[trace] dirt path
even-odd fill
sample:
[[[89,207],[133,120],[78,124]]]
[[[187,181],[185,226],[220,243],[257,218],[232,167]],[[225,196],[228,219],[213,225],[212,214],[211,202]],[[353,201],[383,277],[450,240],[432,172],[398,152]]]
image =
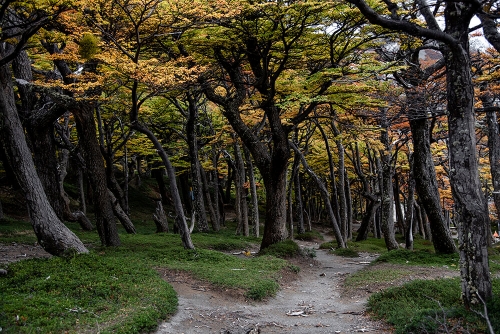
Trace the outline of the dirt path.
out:
[[[222,333],[226,334],[259,333],[348,333],[360,332],[371,333],[390,333],[382,324],[371,321],[365,314],[366,297],[358,298],[346,298],[341,296],[341,282],[346,275],[361,269],[367,263],[374,259],[374,255],[364,254],[354,259],[348,259],[328,254],[328,251],[317,249],[319,244],[300,242],[301,247],[316,248],[316,257],[300,265],[302,268],[296,280],[286,282],[276,296],[265,302],[247,301],[234,292],[217,291],[180,273],[166,272],[165,279],[171,283],[178,294],[179,302],[178,312],[167,322],[161,324],[155,334]]]

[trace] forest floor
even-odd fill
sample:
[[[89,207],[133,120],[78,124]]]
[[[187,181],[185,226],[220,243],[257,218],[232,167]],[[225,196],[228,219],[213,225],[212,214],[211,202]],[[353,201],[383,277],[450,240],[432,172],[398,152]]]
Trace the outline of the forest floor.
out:
[[[411,267],[412,274],[396,281],[375,283],[361,287],[350,287],[343,284],[345,277],[360,270],[369,270],[394,269],[397,265],[384,263],[368,266],[378,255],[362,252],[358,258],[345,258],[333,255],[327,250],[320,250],[317,242],[296,241],[300,246],[314,250],[316,255],[314,258],[298,258],[290,259],[291,263],[301,268],[298,273],[288,270],[282,273],[280,281],[281,288],[275,297],[262,301],[247,300],[244,296],[244,291],[224,289],[196,279],[184,272],[165,269],[158,269],[163,278],[171,284],[177,292],[179,301],[177,313],[159,326],[155,334],[208,333],[240,334],[255,333],[391,333],[391,328],[384,323],[370,319],[366,311],[366,301],[371,294],[389,287],[402,284],[413,279],[429,279],[449,277],[459,273],[437,267]],[[12,244],[0,244],[0,269],[4,264],[30,258],[51,257],[38,245]],[[244,256],[239,253],[233,256]]]
[[[343,284],[345,277],[359,270],[369,270],[373,267],[390,269],[396,265],[389,264],[378,264],[374,266],[368,266],[378,255],[362,252],[358,258],[345,258],[333,255],[327,250],[318,249],[320,243],[297,241],[300,246],[316,250],[316,257],[312,258],[293,259],[290,261],[301,269],[299,273],[284,272],[280,282],[281,288],[275,297],[259,302],[245,299],[242,291],[225,290],[195,279],[183,272],[167,270],[160,270],[162,275],[174,288],[178,294],[179,304],[177,314],[159,326],[156,334],[183,333],[187,334],[198,333],[250,334],[263,333],[391,333],[391,328],[382,322],[372,320],[367,313],[366,304],[368,297],[373,293],[392,286],[399,285],[413,279],[430,279],[448,277],[457,274],[441,268],[412,267],[412,274],[395,282],[382,282],[359,288],[352,288]]]

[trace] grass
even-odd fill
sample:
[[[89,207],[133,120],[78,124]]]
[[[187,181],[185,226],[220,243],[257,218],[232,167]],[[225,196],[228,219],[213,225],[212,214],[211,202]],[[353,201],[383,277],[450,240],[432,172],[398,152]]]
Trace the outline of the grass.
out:
[[[417,250],[413,251],[404,249],[399,249],[381,254],[376,260],[376,262],[384,262],[397,264],[427,266],[445,266],[457,269],[459,265],[459,257],[458,253],[452,254],[436,254],[429,250]]]
[[[458,279],[416,280],[399,287],[391,288],[371,296],[368,302],[368,307],[376,317],[383,319],[394,326],[396,333],[430,333],[437,332],[438,328],[451,333],[460,332],[462,327],[473,333],[487,333],[485,322],[477,313],[466,311],[462,305],[460,283]],[[495,332],[500,332],[500,299],[497,293],[488,305],[488,313]],[[493,279],[494,290],[500,289],[500,279]],[[482,311],[482,307],[478,307],[478,311]]]
[[[118,247],[103,248],[99,246],[100,242],[96,232],[87,232],[80,230],[77,224],[67,224],[91,250],[90,254],[68,258],[32,259],[11,264],[7,267],[8,275],[0,279],[0,290],[2,294],[0,301],[0,325],[3,333],[65,332],[136,333],[146,332],[155,329],[159,320],[166,318],[177,309],[177,297],[170,285],[161,279],[156,269],[167,268],[188,271],[196,278],[226,288],[243,289],[248,298],[259,300],[274,295],[279,288],[278,281],[281,271],[288,266],[287,261],[270,255],[255,257],[239,257],[221,252],[236,249],[240,250],[250,246],[259,239],[236,236],[229,229],[216,233],[196,233],[192,235],[196,250],[185,250],[178,235],[168,233],[154,234],[154,223],[141,221],[135,225],[138,230],[147,233],[132,235],[120,233],[122,245]],[[0,242],[5,243],[12,241],[34,243],[36,239],[28,222],[8,220],[0,223]]]

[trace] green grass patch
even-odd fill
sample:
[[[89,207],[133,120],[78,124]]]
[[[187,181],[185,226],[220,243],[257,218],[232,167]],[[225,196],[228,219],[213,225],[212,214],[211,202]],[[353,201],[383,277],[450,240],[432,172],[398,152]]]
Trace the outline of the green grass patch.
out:
[[[414,251],[403,249],[395,250],[381,254],[376,260],[376,262],[384,262],[389,263],[410,265],[429,266],[449,266],[447,267],[458,269],[459,263],[459,257],[458,253],[452,254],[436,254],[427,250],[418,250]]]
[[[301,249],[297,243],[292,240],[287,240],[274,244],[260,251],[259,255],[270,255],[275,256],[281,258],[288,258],[302,255]]]
[[[99,331],[103,333],[135,333],[156,328],[158,319],[163,319],[176,310],[177,302],[175,291],[152,269],[119,258],[105,257],[94,253],[87,255],[79,255],[68,259],[58,258],[28,260],[12,264],[8,267],[9,275],[0,279],[0,289],[2,293],[2,308],[0,314],[0,321],[3,325],[3,332],[10,333],[59,332],[69,331],[74,332]]]
[[[90,255],[80,255],[66,259],[59,258],[26,260],[7,266],[8,276],[0,278],[0,324],[4,333],[66,332],[137,333],[149,331],[155,328],[159,320],[164,319],[175,310],[177,302],[175,293],[169,284],[161,279],[156,269],[165,268],[188,271],[196,278],[226,288],[242,289],[248,298],[264,299],[275,294],[279,287],[278,282],[282,269],[288,266],[287,261],[273,256],[240,257],[218,251],[223,250],[243,249],[260,241],[254,238],[245,238],[228,231],[217,233],[196,233],[192,235],[196,250],[184,249],[179,235],[168,233],[120,234],[122,246],[105,248],[101,247],[97,233],[82,231],[77,224],[67,224],[92,251]],[[17,238],[16,231],[25,231],[31,225],[24,223],[7,225],[0,224],[0,243]],[[152,221],[145,221],[142,226],[154,229]]]
[[[389,269],[385,268],[381,269],[374,269],[370,267],[366,267],[367,270],[361,270],[350,275],[346,277],[344,284],[346,287],[353,288],[358,288],[373,285],[378,285],[386,283],[396,282],[402,278],[412,274],[411,268],[395,268]]]
[[[294,237],[295,239],[303,241],[307,241],[324,240],[324,238],[321,234],[320,232],[316,231],[312,230],[314,231],[303,232],[305,233],[296,234]]]
[[[337,245],[336,241],[332,241],[328,242],[325,242],[320,244],[319,249],[330,249],[328,250],[334,249],[338,246]]]
[[[4,220],[0,221],[0,241],[4,243],[9,243],[16,242],[14,243],[34,244],[37,240],[36,236],[30,223],[28,222],[18,220],[9,218],[6,217]]]
[[[370,238],[369,239],[362,241],[357,242],[351,241],[348,242],[348,248],[350,248],[359,252],[377,253],[381,254],[382,253],[387,252],[387,247],[386,247],[384,239]]]
[[[462,305],[460,283],[458,279],[416,280],[399,287],[391,288],[373,295],[369,298],[368,307],[378,318],[382,318],[394,326],[396,333],[435,333],[441,325],[441,331],[446,326],[447,332],[460,332],[460,329],[454,326],[463,326],[474,332],[487,332],[483,319],[475,313],[465,311]],[[500,331],[500,323],[498,319],[500,315],[500,300],[497,294],[488,304],[489,317],[496,333]],[[498,279],[492,281],[496,289],[499,288],[500,283]]]
[[[357,251],[350,248],[338,248],[334,250],[333,251],[332,253],[338,256],[345,257],[354,258],[359,257],[359,253]]]

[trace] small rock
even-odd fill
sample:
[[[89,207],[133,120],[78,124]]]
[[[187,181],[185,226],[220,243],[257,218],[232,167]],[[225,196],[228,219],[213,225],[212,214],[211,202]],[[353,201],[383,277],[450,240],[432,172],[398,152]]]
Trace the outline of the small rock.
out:
[[[3,269],[0,269],[0,276],[6,276],[8,274],[7,270]]]
[[[324,273],[322,273],[318,276],[326,276],[326,274]]]

